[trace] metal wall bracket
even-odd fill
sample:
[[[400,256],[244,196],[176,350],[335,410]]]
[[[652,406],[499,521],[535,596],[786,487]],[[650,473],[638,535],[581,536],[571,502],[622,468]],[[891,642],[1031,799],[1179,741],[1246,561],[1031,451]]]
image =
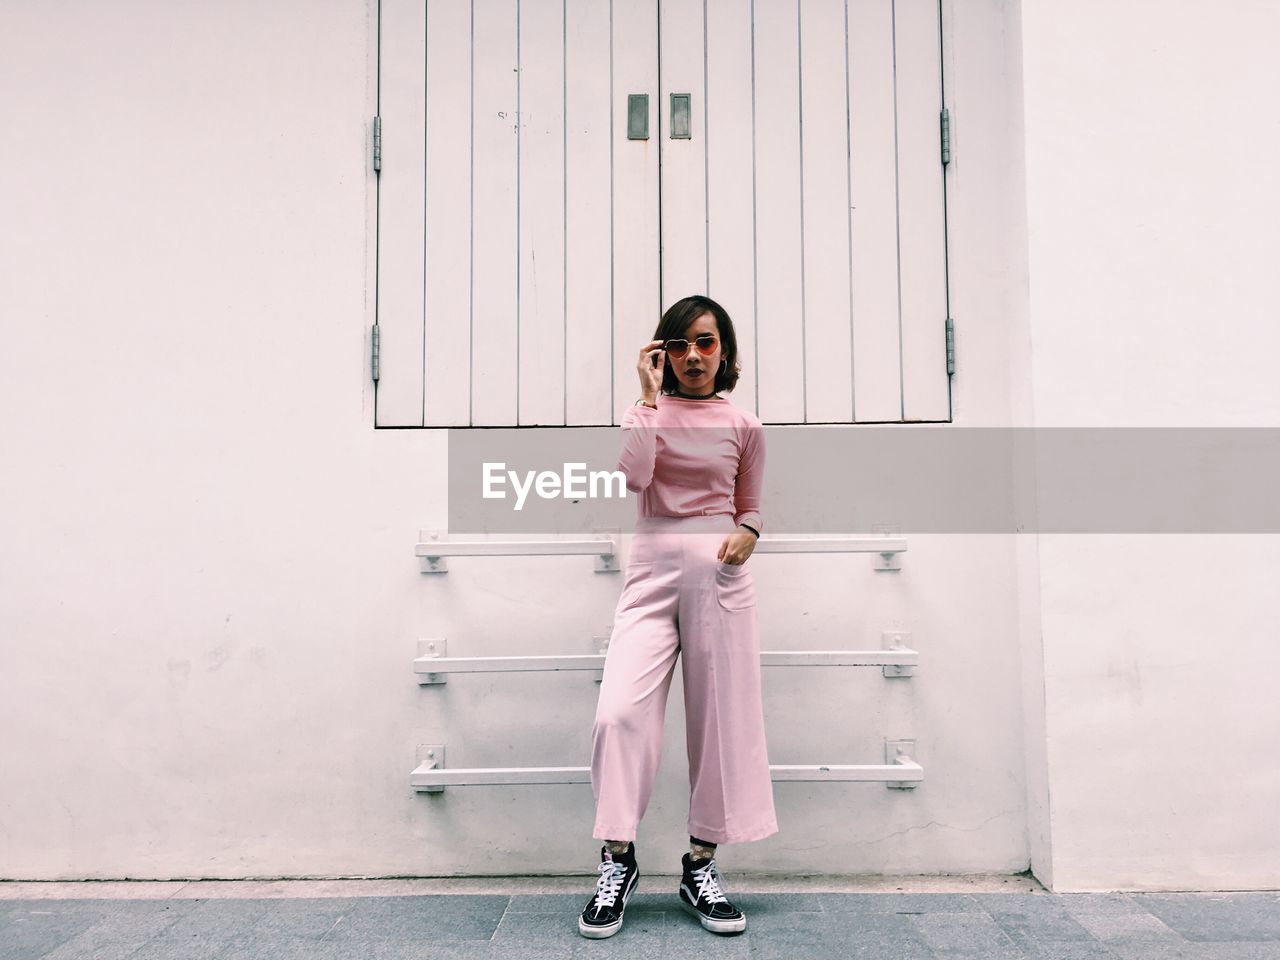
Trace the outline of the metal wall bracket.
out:
[[[890,523],[877,523],[872,525],[872,530],[881,536],[895,541],[893,551],[881,551],[874,559],[873,569],[877,572],[895,572],[901,570],[900,548],[897,543],[901,540],[900,532],[896,524]]]
[[[437,659],[447,656],[447,638],[426,638],[418,640],[418,660],[429,659]],[[447,683],[448,677],[448,672],[418,672],[417,676],[419,685],[434,685]]]
[[[893,740],[886,738],[885,743],[886,764],[908,767],[920,772],[920,768],[914,758],[916,740],[912,739],[901,739]],[[911,780],[894,780],[886,781],[887,788],[905,790],[914,788],[921,777]]]
[[[448,568],[447,558],[443,555],[433,555],[421,552],[423,547],[435,543],[440,543],[443,539],[439,531],[433,530],[429,531],[420,531],[419,536],[420,541],[416,548],[416,552],[422,562],[421,573],[448,573]]]
[[[892,552],[884,552],[879,554],[875,560],[873,569],[877,572],[895,572],[901,570],[901,562],[897,554]]]
[[[592,647],[591,645],[592,653],[603,656],[607,655],[608,650],[611,637],[612,625],[609,625],[604,636],[593,636],[591,639]],[[598,683],[603,681],[603,668],[593,671],[593,680]]]
[[[614,551],[607,554],[597,554],[595,558],[594,571],[598,573],[603,572],[620,572],[621,568],[617,553],[617,547],[620,542],[621,529],[616,527],[610,528],[598,528],[592,528],[592,534],[597,534],[606,539],[613,545]]]
[[[445,765],[445,746],[441,744],[427,744],[418,746],[416,753],[417,766],[414,775],[430,770],[443,770]],[[416,791],[430,793],[442,793],[445,788],[443,784],[421,783],[415,783],[411,774],[411,785]]]
[[[897,652],[905,652],[908,648],[907,641],[910,636],[910,632],[902,631],[881,631],[882,649]],[[887,678],[912,677],[914,668],[912,664],[887,664],[882,666],[883,676]]]

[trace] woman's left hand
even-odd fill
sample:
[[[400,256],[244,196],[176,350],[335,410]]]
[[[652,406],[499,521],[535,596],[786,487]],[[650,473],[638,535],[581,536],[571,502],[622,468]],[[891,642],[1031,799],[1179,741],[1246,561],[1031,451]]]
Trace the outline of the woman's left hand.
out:
[[[734,565],[745,563],[754,550],[758,537],[753,533],[744,529],[738,529],[726,536],[719,549],[717,556],[719,560]]]

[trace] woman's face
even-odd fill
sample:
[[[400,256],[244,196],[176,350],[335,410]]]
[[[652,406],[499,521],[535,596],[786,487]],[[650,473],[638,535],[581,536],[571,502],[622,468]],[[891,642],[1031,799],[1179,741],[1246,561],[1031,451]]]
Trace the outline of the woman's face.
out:
[[[667,361],[678,382],[678,388],[685,393],[704,395],[713,392],[717,372],[721,364],[722,347],[713,313],[706,312],[695,319],[686,329],[683,336],[691,343],[687,352],[682,358],[672,358],[668,352]],[[715,339],[714,352],[705,355],[693,342],[701,334],[709,334]]]

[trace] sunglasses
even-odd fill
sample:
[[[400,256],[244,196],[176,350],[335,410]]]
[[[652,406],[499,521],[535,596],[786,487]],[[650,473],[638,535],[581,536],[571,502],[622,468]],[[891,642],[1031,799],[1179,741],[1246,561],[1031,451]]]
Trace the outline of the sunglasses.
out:
[[[668,340],[664,342],[664,348],[668,356],[674,359],[681,359],[689,353],[690,341],[682,338]],[[698,335],[693,342],[699,352],[705,356],[710,356],[715,352],[718,342],[716,336],[708,333]]]

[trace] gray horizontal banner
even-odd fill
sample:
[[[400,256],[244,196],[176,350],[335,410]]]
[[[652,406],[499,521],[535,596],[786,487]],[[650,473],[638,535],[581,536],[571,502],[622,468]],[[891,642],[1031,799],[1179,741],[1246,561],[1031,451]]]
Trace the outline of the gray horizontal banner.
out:
[[[945,425],[764,426],[766,461],[760,512],[766,535],[896,533],[1280,533],[1280,428],[974,428]],[[578,534],[604,529],[633,530],[638,494],[627,490],[617,467],[624,432],[618,426],[449,430],[449,533]],[[705,427],[708,445],[725,436],[722,429]],[[657,446],[661,457],[663,428],[658,428]]]

